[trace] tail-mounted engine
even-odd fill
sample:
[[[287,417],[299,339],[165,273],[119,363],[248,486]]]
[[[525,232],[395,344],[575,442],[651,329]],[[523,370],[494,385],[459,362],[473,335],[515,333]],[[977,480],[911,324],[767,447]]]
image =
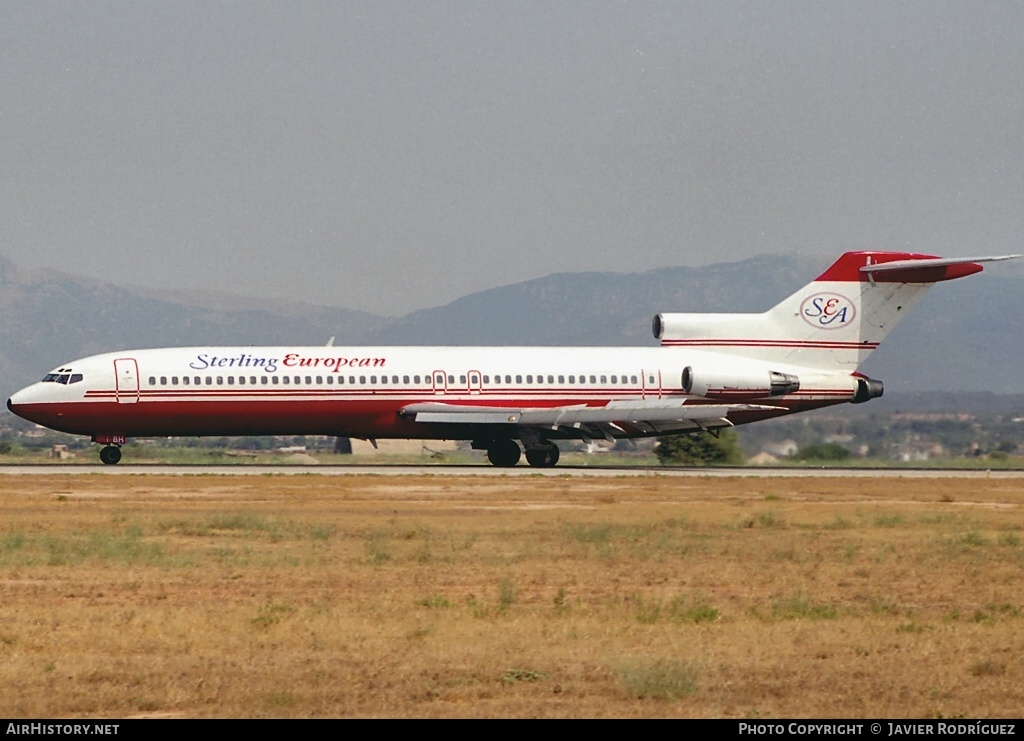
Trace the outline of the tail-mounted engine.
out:
[[[701,373],[695,372],[691,366],[687,366],[682,373],[682,386],[685,393],[712,399],[734,400],[751,399],[779,396],[797,392],[800,387],[799,378],[794,375],[768,370],[759,371],[719,372]]]
[[[883,394],[884,388],[882,382],[874,379],[866,378],[858,378],[857,385],[857,390],[851,403],[857,404],[866,402],[874,398],[880,398]]]

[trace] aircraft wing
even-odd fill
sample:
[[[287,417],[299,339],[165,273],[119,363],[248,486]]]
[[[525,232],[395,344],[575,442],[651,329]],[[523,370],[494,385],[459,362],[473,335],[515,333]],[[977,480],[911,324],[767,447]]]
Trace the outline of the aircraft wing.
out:
[[[621,432],[620,424],[658,429],[693,428],[698,429],[731,426],[726,414],[738,411],[783,411],[782,407],[751,404],[688,405],[681,402],[667,402],[663,400],[617,400],[602,406],[573,405],[552,407],[479,406],[447,403],[415,403],[402,408],[398,414],[425,423],[490,424],[506,424],[553,429],[609,425]]]

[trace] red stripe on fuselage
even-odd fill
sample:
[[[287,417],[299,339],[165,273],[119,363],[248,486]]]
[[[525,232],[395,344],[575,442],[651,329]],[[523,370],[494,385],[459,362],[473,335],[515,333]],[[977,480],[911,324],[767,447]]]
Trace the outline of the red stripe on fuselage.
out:
[[[754,347],[777,348],[822,349],[850,349],[854,350],[865,349],[872,350],[878,348],[879,342],[850,342],[828,341],[768,340],[733,339],[683,339],[679,340],[667,339],[661,342],[662,346],[689,347],[705,346],[710,347]]]

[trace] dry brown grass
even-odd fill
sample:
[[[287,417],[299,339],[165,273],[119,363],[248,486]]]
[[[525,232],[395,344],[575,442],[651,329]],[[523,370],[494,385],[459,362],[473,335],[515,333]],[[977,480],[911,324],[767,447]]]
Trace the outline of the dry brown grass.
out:
[[[642,479],[263,476],[101,476],[71,474],[56,476],[3,476],[0,486],[0,717],[79,716],[567,716],[894,717],[1017,716],[1024,705],[1024,480],[792,479]]]

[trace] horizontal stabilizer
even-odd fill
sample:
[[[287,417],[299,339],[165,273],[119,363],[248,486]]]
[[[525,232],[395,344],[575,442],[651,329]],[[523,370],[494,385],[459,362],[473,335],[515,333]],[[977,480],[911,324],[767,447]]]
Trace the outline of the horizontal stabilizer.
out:
[[[859,272],[866,274],[869,280],[881,280],[887,282],[931,283],[954,279],[982,271],[980,263],[1004,261],[1021,257],[1021,255],[1005,255],[967,258],[926,258],[894,260],[889,262],[869,263],[859,268]]]

